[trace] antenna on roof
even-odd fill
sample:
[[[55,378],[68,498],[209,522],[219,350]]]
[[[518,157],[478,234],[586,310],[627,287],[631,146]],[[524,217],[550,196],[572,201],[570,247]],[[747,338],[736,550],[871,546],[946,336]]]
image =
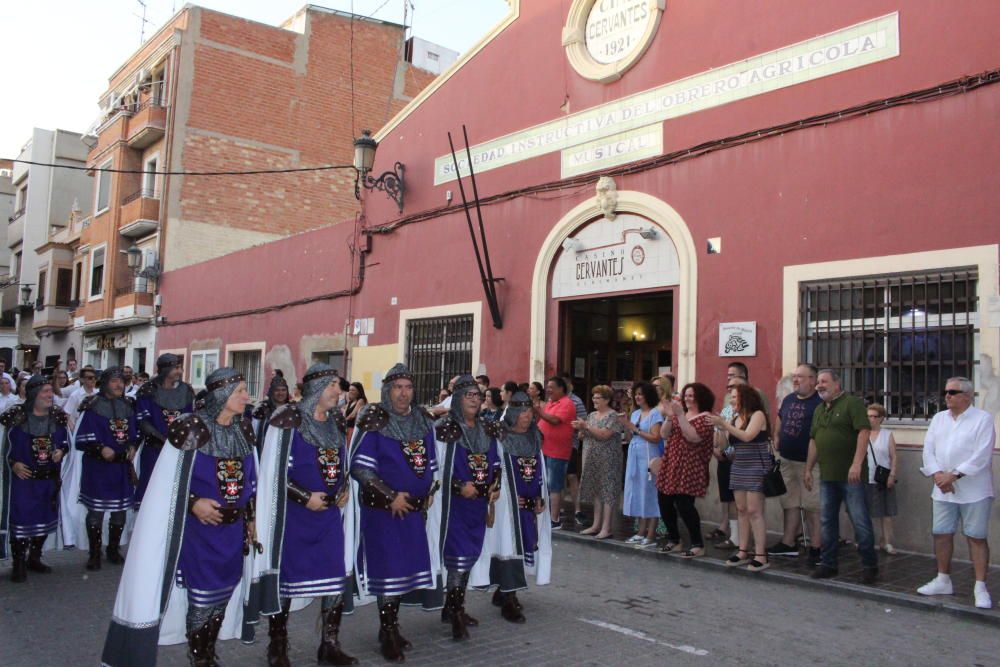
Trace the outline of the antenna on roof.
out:
[[[153,22],[147,19],[147,5],[145,0],[136,0],[142,11],[141,15],[137,13],[133,14],[140,19],[140,45],[144,42],[145,29],[147,24],[151,24]]]

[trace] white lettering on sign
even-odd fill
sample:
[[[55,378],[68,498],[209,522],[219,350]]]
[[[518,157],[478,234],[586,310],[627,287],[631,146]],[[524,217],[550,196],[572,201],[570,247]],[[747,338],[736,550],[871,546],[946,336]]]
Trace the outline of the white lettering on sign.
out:
[[[578,249],[564,249],[556,262],[553,273],[551,295],[555,298],[671,286],[679,283],[679,262],[675,246],[667,235],[648,220],[632,214],[619,214],[614,220],[600,219],[581,229],[572,237]],[[655,229],[656,234],[648,234]]]
[[[663,121],[895,57],[899,52],[898,12],[860,24],[623,98],[616,102],[580,112],[472,147],[472,162],[477,173],[505,166],[560,150],[581,145]],[[456,179],[452,156],[448,154],[435,159],[435,186]],[[468,164],[464,155],[459,157],[458,164],[462,175],[468,175]]]
[[[648,0],[597,0],[592,7],[587,19],[585,30],[585,40],[587,51],[596,62],[607,64],[619,62],[629,57],[635,49],[641,46],[642,39],[650,24],[656,19],[656,14],[650,10]]]
[[[657,124],[628,132],[619,134],[575,147],[563,151],[561,157],[561,176],[565,178],[658,155],[663,152],[663,125]]]

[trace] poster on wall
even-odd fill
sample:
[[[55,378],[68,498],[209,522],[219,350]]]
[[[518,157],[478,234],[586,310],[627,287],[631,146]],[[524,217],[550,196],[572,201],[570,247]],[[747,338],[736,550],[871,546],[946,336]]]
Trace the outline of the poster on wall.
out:
[[[756,356],[756,321],[743,322],[719,323],[719,357],[751,357]]]

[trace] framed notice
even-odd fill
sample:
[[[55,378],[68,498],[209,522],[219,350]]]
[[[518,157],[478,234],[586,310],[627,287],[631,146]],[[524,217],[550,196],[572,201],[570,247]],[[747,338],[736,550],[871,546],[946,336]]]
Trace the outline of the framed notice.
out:
[[[744,322],[719,323],[719,357],[751,357],[756,356],[756,321]]]

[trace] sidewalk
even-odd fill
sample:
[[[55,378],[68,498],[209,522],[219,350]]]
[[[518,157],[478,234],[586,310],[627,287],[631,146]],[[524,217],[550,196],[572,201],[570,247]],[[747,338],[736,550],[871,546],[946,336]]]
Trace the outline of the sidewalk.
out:
[[[952,573],[955,595],[930,597],[917,594],[916,588],[932,579],[936,572],[935,560],[931,556],[900,552],[892,556],[879,551],[879,578],[877,584],[868,586],[860,584],[861,564],[855,546],[851,544],[840,546],[838,574],[835,578],[820,580],[810,579],[812,570],[803,551],[798,557],[770,557],[771,566],[767,571],[755,573],[742,568],[726,568],[723,563],[734,551],[716,549],[707,538],[705,554],[689,560],[679,557],[680,550],[665,554],[659,552],[662,539],[656,546],[641,549],[623,542],[633,534],[632,521],[618,515],[615,520],[613,537],[601,541],[578,533],[588,526],[576,526],[571,513],[563,517],[563,529],[552,532],[555,540],[596,548],[635,553],[644,557],[657,558],[674,565],[713,568],[725,575],[764,577],[777,581],[828,590],[837,593],[863,597],[889,604],[946,613],[1000,627],[1000,567],[991,567],[987,579],[994,601],[993,609],[979,609],[974,606],[973,594],[974,576],[971,562],[953,561]],[[584,509],[589,522],[592,515]],[[712,528],[705,524],[706,534]]]

